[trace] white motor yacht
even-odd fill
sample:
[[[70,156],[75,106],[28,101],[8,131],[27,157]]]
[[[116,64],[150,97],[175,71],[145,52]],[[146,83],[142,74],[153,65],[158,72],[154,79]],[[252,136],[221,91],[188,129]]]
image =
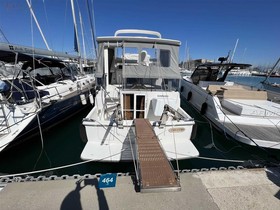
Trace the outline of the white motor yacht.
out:
[[[181,96],[185,99],[217,128],[231,137],[236,140],[252,146],[258,146],[266,148],[280,149],[280,104],[268,100],[267,92],[265,91],[252,90],[248,87],[237,85],[232,82],[226,80],[227,75],[232,69],[249,67],[251,65],[243,64],[222,62],[220,63],[208,63],[200,65],[197,67],[190,78],[184,78],[182,81],[180,90]],[[222,61],[224,59],[218,59]]]
[[[137,158],[137,146],[136,138],[145,134],[145,129],[140,128],[145,124],[152,129],[148,132],[155,137],[169,160],[176,160],[196,157],[200,154],[193,144],[191,138],[195,122],[180,106],[180,98],[179,87],[181,77],[178,64],[178,54],[180,42],[176,40],[167,39],[163,39],[160,33],[152,31],[140,30],[118,30],[114,36],[98,37],[97,40],[99,47],[99,54],[96,73],[96,87],[97,91],[95,99],[95,106],[82,122],[85,128],[87,142],[81,154],[81,159],[86,160],[114,162],[125,161],[131,161]],[[144,150],[151,150],[153,147],[148,147]],[[137,123],[141,126],[136,128]]]

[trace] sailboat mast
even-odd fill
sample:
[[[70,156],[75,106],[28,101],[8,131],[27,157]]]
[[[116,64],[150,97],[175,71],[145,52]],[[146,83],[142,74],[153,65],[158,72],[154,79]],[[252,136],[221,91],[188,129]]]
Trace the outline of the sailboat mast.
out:
[[[43,33],[39,24],[33,10],[31,5],[29,1],[30,0],[26,0],[28,6],[32,15],[37,26],[42,37],[47,48],[47,49],[51,51],[51,49],[50,49],[48,44]]]
[[[82,37],[83,47],[84,59],[83,57],[84,63],[85,64],[87,64],[87,61],[86,56],[87,58],[86,53],[85,45],[84,36],[83,25],[81,13],[79,11],[79,15],[81,28]]]
[[[80,50],[80,46],[78,37],[78,33],[76,19],[75,15],[74,2],[75,1],[71,0],[71,4],[72,12],[73,20],[75,32],[77,43],[78,53],[79,57],[81,57]],[[80,58],[80,63],[79,61],[81,71],[82,71],[82,67],[81,60]]]

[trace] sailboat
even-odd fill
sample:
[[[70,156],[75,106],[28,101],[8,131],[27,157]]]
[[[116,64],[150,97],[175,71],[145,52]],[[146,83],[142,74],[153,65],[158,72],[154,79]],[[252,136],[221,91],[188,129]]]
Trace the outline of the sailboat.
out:
[[[49,128],[67,119],[82,109],[86,104],[90,104],[90,97],[93,104],[94,85],[95,81],[94,74],[83,74],[74,61],[66,61],[61,59],[63,58],[68,60],[77,58],[64,53],[58,53],[46,50],[30,48],[24,46],[2,43],[0,45],[0,60],[2,64],[0,72],[0,151],[5,150],[35,135],[38,135],[41,129]]]
[[[155,141],[151,141],[146,150],[153,150],[153,145],[159,143],[164,152],[169,160],[175,160],[192,158],[196,157],[200,154],[190,139],[191,139],[195,122],[180,106],[180,95],[178,91],[181,78],[178,63],[178,54],[180,42],[175,40],[161,38],[160,32],[153,31],[130,29],[116,31],[114,36],[98,37],[97,40],[99,47],[99,55],[97,63],[96,78],[96,87],[95,106],[83,120],[82,123],[85,129],[86,138],[87,142],[81,154],[81,159],[88,160],[110,162],[131,161],[136,159],[138,146],[136,138],[145,139],[152,136]],[[145,137],[140,137],[144,135],[149,135]]]
[[[38,22],[32,7],[31,2],[27,0],[28,7],[45,43],[47,49],[42,49],[14,44],[8,43],[0,43],[0,145],[0,152],[20,143],[35,135],[41,134],[42,139],[42,131],[58,124],[72,116],[80,111],[88,105],[94,104],[95,81],[94,72],[85,72],[81,62],[81,56],[77,48],[79,56],[61,52],[56,52],[50,49]],[[74,5],[72,0],[72,8],[75,31],[75,35],[77,35],[77,28],[75,18]]]

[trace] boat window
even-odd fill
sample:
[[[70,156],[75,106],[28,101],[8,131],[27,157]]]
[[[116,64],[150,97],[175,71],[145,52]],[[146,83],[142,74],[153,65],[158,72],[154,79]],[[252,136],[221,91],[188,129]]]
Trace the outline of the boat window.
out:
[[[210,79],[210,81],[216,81],[218,78],[219,70],[217,69],[213,69],[212,72]]]
[[[139,60],[141,65],[148,66],[153,65],[157,65],[157,49],[153,48],[142,48],[140,51]]]
[[[134,94],[123,94],[123,113],[124,113],[123,115],[125,120],[133,120],[134,104]]]
[[[179,83],[180,83],[179,79],[163,79],[162,85],[163,85],[162,89],[166,91],[178,91],[179,89]]]
[[[198,84],[200,80],[201,81],[217,81],[219,74],[219,69],[215,67],[208,67],[202,66],[204,67],[198,67],[194,72],[191,77],[192,80],[194,84]]]
[[[76,76],[78,75],[80,71],[77,65],[69,65],[69,66],[62,69],[63,73],[65,76],[70,76],[68,77],[72,76]]]
[[[124,48],[117,47],[119,48],[116,48],[115,55],[116,59],[116,63],[122,63],[123,60],[124,62],[124,63],[129,65],[133,64],[137,64],[138,62],[139,53],[137,48],[128,47]]]
[[[162,67],[169,67],[170,65],[170,52],[169,50],[165,50],[161,49],[160,52],[160,63]]]
[[[71,74],[71,68],[66,67],[62,69],[61,70],[65,76],[70,76]]]
[[[52,68],[48,68],[51,70],[53,74],[57,74],[61,73],[61,69],[58,67],[50,67]]]
[[[209,76],[209,73],[211,76],[211,71],[209,71],[209,70],[205,68],[206,69],[202,68],[204,69],[196,69],[192,75],[191,78],[194,84],[198,84],[200,80],[201,81],[206,81]]]
[[[145,96],[143,95],[136,95],[136,118],[144,118],[145,108]]]
[[[145,90],[149,90],[162,91],[160,90],[169,91],[178,91],[179,87],[179,79],[172,79],[154,78],[127,78],[125,79],[124,88],[127,89],[133,89],[138,90],[142,89]]]
[[[145,112],[145,95],[127,94],[123,94],[123,115],[125,120],[132,120],[136,118],[144,118]]]
[[[13,77],[14,75],[18,75],[21,70],[21,64],[19,64],[5,63],[0,61],[0,74],[5,77]]]
[[[121,65],[123,60],[124,60],[125,65],[134,65],[153,66],[170,67],[171,63],[171,54],[170,50],[161,49],[153,48],[142,48],[124,47],[126,48],[117,47],[115,50],[115,61],[116,66]],[[160,63],[157,63],[159,59]]]
[[[44,67],[42,68],[38,68],[33,70],[32,73],[33,74],[37,75],[38,74],[43,76],[44,75],[52,75],[52,72],[56,72],[60,71],[60,68],[56,67]]]

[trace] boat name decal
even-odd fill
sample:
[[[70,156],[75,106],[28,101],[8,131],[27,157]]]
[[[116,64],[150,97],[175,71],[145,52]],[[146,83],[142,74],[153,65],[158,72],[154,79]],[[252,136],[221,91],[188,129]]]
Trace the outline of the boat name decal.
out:
[[[185,128],[181,127],[177,127],[179,128],[170,128],[168,131],[171,133],[178,133],[186,131],[185,130]]]

